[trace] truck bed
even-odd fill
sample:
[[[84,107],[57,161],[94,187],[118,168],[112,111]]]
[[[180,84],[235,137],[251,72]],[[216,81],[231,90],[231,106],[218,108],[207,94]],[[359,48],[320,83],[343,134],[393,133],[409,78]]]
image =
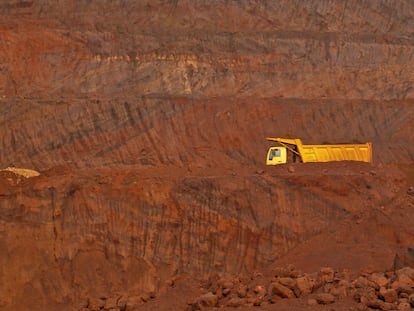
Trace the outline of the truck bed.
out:
[[[299,153],[301,154],[303,162],[319,162],[342,161],[355,161],[372,162],[372,143],[367,143],[365,144],[348,144],[326,145],[299,145]]]

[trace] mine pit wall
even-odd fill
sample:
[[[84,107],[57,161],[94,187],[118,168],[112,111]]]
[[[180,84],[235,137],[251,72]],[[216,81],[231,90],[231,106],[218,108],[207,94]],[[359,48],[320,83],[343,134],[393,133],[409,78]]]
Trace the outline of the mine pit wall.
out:
[[[219,2],[213,5],[190,1],[146,5],[132,1],[92,1],[86,4],[75,1],[19,1],[5,0],[0,7],[0,40],[5,43],[0,47],[0,102],[5,113],[2,117],[1,165],[15,164],[40,170],[67,163],[77,167],[119,165],[185,165],[190,164],[216,166],[208,160],[215,157],[220,162],[262,163],[267,145],[261,139],[267,136],[298,137],[308,144],[373,141],[374,145],[374,161],[383,163],[398,162],[408,163],[414,159],[412,143],[414,112],[412,81],[413,59],[412,17],[414,9],[411,1],[309,1],[302,3],[283,1],[256,4]]]
[[[173,166],[194,168],[199,167],[236,167],[240,165],[263,165],[268,144],[263,138],[276,135],[282,137],[299,137],[306,144],[373,142],[373,163],[411,163],[414,158],[414,145],[407,142],[414,140],[412,129],[414,125],[414,100],[397,101],[332,100],[282,99],[278,98],[258,99],[250,98],[244,99],[222,98],[214,99],[143,97],[93,100],[81,99],[57,101],[0,100],[6,114],[0,116],[1,136],[0,162],[3,167],[14,165],[42,170],[61,165],[79,168],[130,166],[152,167]]]
[[[366,180],[367,176],[344,179],[340,189],[312,187],[310,179],[289,179],[265,176],[204,178],[200,177],[188,177],[176,182],[148,179],[137,185],[131,176],[125,176],[123,187],[114,187],[110,177],[94,180],[82,177],[49,185],[43,181],[29,188],[0,196],[0,245],[6,256],[1,256],[0,275],[0,306],[12,309],[17,306],[40,310],[61,310],[63,305],[75,305],[91,297],[106,297],[124,293],[137,294],[156,292],[174,276],[185,273],[198,277],[214,273],[251,273],[257,269],[267,268],[278,258],[300,243],[319,233],[329,224],[337,223],[355,213],[355,201],[361,202],[361,193],[353,189],[361,183],[372,182],[387,186],[387,179]],[[396,193],[385,191],[381,196],[374,192],[363,192],[367,204],[379,205],[393,198]],[[320,190],[331,194],[329,199]]]
[[[370,1],[366,3],[335,1],[310,1],[304,4],[285,1],[274,3],[258,3],[253,7],[247,3],[219,3],[212,5],[181,0],[177,5],[156,3],[152,6],[130,1],[120,3],[95,1],[87,4],[76,1],[61,1],[54,3],[47,1],[26,2],[25,12],[30,8],[30,16],[19,14],[19,9],[11,4],[0,7],[0,15],[7,18],[0,35],[8,47],[0,50],[0,59],[4,59],[0,75],[0,96],[35,96],[41,94],[74,96],[104,94],[108,95],[134,93],[145,95],[167,94],[171,96],[189,95],[211,97],[239,96],[252,97],[378,99],[385,100],[413,98],[411,75],[413,68],[413,40],[411,35],[413,7],[411,1]]]
[[[327,179],[270,177],[253,173],[265,170],[263,163],[268,145],[263,138],[268,136],[297,137],[310,144],[373,141],[375,163],[412,163],[414,159],[414,128],[412,6],[411,1],[307,1],[301,4],[289,0],[258,3],[254,8],[247,3],[219,1],[214,6],[194,1],[181,1],[145,6],[136,1],[34,1],[4,0],[0,5],[0,100],[1,107],[0,168],[12,165],[44,171],[62,166],[77,170],[108,168],[143,169],[184,167],[188,176],[197,171],[220,167],[235,174],[221,177],[187,177],[177,181],[157,179],[141,180],[139,175],[126,177],[121,187],[106,176],[82,178],[70,173],[58,183],[42,180],[32,188],[0,189],[0,248],[5,255],[0,256],[0,309],[62,310],[63,305],[75,305],[87,298],[121,293],[140,294],[155,290],[178,273],[188,273],[197,277],[213,272],[242,273],[265,267],[303,241],[317,234],[327,226],[366,209],[394,204],[402,189],[395,189],[394,179],[365,175],[349,179],[337,176]],[[238,177],[244,167],[255,177]]]

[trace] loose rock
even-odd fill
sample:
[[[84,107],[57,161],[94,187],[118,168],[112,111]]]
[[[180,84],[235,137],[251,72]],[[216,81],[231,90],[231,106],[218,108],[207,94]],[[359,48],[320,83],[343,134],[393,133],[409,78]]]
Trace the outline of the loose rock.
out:
[[[335,298],[332,294],[326,293],[315,294],[315,298],[319,305],[320,304],[330,304],[334,302],[335,302]]]
[[[285,286],[277,282],[270,284],[270,287],[269,292],[270,292],[283,298],[294,298],[295,296],[294,292],[292,290]]]
[[[208,293],[203,295],[199,297],[197,302],[196,304],[199,308],[214,307],[217,305],[218,301],[218,297],[211,292]]]

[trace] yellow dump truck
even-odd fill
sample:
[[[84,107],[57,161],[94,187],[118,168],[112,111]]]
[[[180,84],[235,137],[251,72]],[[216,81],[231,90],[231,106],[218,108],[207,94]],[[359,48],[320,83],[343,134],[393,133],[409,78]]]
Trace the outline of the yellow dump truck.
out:
[[[274,138],[267,137],[267,140],[276,142],[280,145],[270,147],[267,154],[266,165],[274,165],[286,163],[291,159],[293,163],[298,160],[305,163],[310,162],[320,162],[343,161],[353,161],[372,162],[372,143],[358,144],[334,144],[312,145],[304,145],[300,139]]]

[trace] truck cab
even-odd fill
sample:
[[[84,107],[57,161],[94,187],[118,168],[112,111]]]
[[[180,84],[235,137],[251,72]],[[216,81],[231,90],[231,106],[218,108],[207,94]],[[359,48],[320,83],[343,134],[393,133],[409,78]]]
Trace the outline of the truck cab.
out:
[[[278,146],[274,147],[270,147],[268,151],[266,162],[266,165],[273,165],[287,163],[287,152],[286,147]]]

